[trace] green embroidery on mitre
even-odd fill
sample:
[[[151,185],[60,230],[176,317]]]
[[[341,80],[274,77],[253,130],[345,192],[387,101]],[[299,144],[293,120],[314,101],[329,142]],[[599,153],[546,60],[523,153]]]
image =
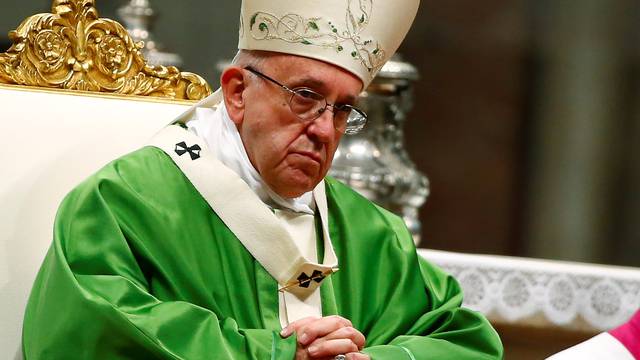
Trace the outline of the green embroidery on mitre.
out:
[[[347,7],[345,17],[345,27],[339,27],[335,24],[320,17],[311,17],[307,18],[297,14],[290,13],[280,17],[266,12],[257,12],[252,15],[249,26],[252,37],[256,40],[280,40],[292,43],[296,43],[328,49],[334,49],[338,54],[348,50],[352,58],[362,64],[370,74],[375,74],[382,68],[386,59],[386,53],[379,43],[371,39],[363,39],[362,34],[369,24],[371,18],[373,0],[347,0]]]

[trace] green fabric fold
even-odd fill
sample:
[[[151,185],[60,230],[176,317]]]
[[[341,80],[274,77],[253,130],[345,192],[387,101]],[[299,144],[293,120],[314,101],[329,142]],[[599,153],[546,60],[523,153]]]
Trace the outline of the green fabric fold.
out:
[[[114,161],[74,189],[62,203],[56,219],[53,242],[35,282],[26,311],[23,332],[23,352],[28,359],[295,359],[296,337],[282,339],[279,334],[277,283],[251,256],[168,157],[159,149],[147,147]],[[480,314],[461,308],[462,292],[454,279],[417,256],[411,237],[400,218],[376,206],[333,179],[327,179],[330,236],[340,263],[340,270],[322,283],[323,315],[338,314],[349,319],[367,338],[366,352],[376,359],[497,359],[502,357],[502,346],[496,333]]]

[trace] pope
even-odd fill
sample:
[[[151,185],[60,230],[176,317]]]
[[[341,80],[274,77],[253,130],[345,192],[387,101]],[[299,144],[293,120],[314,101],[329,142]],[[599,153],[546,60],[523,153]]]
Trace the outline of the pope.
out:
[[[461,307],[462,293],[456,280],[419,257],[403,221],[327,175],[341,136],[361,130],[368,116],[356,106],[356,99],[402,42],[418,10],[419,0],[302,0],[298,1],[246,0],[242,1],[238,55],[221,76],[221,89],[194,107],[157,134],[144,147],[109,164],[74,189],[61,204],[55,223],[53,243],[35,282],[25,315],[23,345],[26,359],[497,359],[502,357],[500,338],[482,315]]]

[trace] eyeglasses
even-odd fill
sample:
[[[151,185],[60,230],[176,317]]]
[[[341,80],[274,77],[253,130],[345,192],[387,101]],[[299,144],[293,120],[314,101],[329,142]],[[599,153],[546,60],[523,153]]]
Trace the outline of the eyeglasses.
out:
[[[277,85],[289,93],[290,93],[289,104],[291,110],[303,123],[309,123],[319,118],[330,106],[334,114],[333,120],[335,129],[340,132],[348,135],[355,134],[362,130],[367,122],[367,116],[365,112],[357,108],[347,104],[329,104],[324,96],[308,88],[300,87],[292,89],[282,84],[270,77],[250,67],[245,67],[245,69],[256,75]]]

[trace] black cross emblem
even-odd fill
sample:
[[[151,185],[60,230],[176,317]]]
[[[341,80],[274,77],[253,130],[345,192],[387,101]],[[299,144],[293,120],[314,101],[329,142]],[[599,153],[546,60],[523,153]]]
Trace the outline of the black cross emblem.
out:
[[[301,288],[307,288],[311,285],[311,281],[316,281],[317,283],[321,283],[325,277],[322,272],[318,270],[314,270],[310,278],[306,273],[302,272],[301,274],[297,279]]]
[[[175,151],[177,155],[181,156],[188,152],[192,160],[196,160],[200,158],[201,147],[200,146],[196,144],[190,147],[188,147],[184,141],[177,144],[176,143]]]

